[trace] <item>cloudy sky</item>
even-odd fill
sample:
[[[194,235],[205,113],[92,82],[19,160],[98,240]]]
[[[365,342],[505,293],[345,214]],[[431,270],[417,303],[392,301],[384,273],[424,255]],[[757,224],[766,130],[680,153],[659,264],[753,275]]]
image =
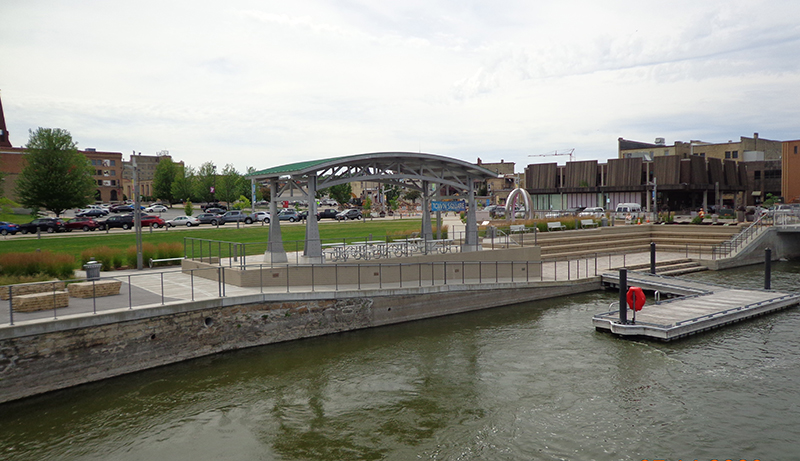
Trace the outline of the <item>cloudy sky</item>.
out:
[[[763,139],[800,139],[800,1],[748,0],[703,1],[593,0],[534,1],[412,0],[173,1],[3,0],[0,10],[0,90],[12,144],[25,145],[29,130],[41,126],[68,129],[81,148],[150,154],[163,150],[195,167],[207,161],[261,169],[297,161],[369,152],[402,151],[435,153],[470,161],[515,161],[519,172],[528,163],[565,161],[567,157],[530,157],[574,148],[576,160],[614,158],[619,137],[649,142],[660,136],[668,140],[722,142],[758,132]]]

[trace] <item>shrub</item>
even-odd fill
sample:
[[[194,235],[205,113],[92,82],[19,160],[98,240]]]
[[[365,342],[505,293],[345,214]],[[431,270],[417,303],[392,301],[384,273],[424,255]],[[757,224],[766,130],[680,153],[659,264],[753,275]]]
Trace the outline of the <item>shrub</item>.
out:
[[[151,258],[156,259],[157,247],[151,243],[143,243],[142,252],[142,257],[143,265],[148,265]],[[129,247],[126,251],[126,257],[128,262],[128,266],[132,268],[137,268],[137,258],[136,245]]]
[[[81,253],[81,265],[85,264],[90,261],[93,260],[102,264],[102,270],[107,271],[113,269],[117,269],[121,267],[124,261],[123,252],[121,249],[106,247],[108,246],[102,246],[83,250]]]
[[[692,219],[691,223],[694,224],[702,224],[704,217],[703,217],[699,215]]]
[[[187,200],[184,206],[184,210],[186,215],[188,216],[192,216],[193,214],[193,206],[191,201]]]
[[[40,274],[45,274],[52,277],[65,278],[72,278],[75,267],[75,259],[72,255],[62,254],[55,254],[48,251],[39,251],[31,253],[7,253],[0,256],[0,274],[14,277],[25,276],[36,276]]]
[[[183,256],[183,246],[180,242],[175,242],[169,243],[163,242],[158,244],[156,255],[156,259],[177,258]],[[179,264],[179,261],[172,261],[170,262],[166,262],[163,264]]]

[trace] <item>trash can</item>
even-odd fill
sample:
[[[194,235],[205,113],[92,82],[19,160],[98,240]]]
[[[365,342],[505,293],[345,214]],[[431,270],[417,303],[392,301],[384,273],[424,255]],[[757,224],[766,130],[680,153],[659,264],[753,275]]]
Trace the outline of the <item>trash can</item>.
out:
[[[86,263],[83,267],[86,272],[86,276],[87,280],[96,280],[100,279],[100,270],[103,264],[92,260]]]
[[[609,221],[607,217],[603,216],[601,219],[601,227],[608,227],[609,223]]]

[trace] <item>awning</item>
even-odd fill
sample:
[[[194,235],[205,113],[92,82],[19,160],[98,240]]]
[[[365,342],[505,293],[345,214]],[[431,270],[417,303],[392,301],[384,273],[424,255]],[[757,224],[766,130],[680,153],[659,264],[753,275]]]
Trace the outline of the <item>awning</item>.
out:
[[[752,196],[761,196],[762,192],[760,191],[753,191],[752,194]]]

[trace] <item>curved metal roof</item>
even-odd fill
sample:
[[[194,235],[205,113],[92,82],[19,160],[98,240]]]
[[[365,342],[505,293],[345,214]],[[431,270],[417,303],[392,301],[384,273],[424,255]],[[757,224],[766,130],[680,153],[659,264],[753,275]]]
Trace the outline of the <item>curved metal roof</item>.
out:
[[[496,173],[474,164],[460,160],[433,154],[404,152],[380,152],[361,154],[288,164],[251,173],[245,177],[260,180],[267,180],[290,176],[295,180],[314,175],[321,179],[321,188],[357,180],[372,181],[395,181],[404,179],[421,180],[453,185],[457,187],[466,187],[469,179],[480,180],[497,177]]]

